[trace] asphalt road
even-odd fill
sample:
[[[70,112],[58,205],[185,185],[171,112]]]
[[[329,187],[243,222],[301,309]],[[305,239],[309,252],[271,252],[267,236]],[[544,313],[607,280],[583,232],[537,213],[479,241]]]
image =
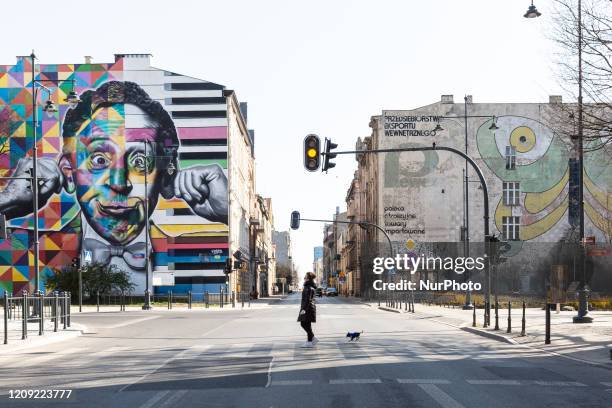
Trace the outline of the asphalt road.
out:
[[[320,342],[315,349],[300,349],[305,337],[297,321],[299,293],[260,309],[191,310],[155,310],[146,312],[88,313],[72,318],[88,327],[88,334],[63,342],[0,357],[0,407],[50,406],[155,408],[168,407],[280,407],[437,407],[448,408],[495,407],[612,407],[612,370],[601,368],[484,338],[417,316],[385,312],[356,302],[338,298],[320,299],[318,306],[318,322],[313,326]],[[63,390],[72,390],[69,399],[9,399],[11,390]],[[346,331],[364,331],[359,343],[346,343]]]

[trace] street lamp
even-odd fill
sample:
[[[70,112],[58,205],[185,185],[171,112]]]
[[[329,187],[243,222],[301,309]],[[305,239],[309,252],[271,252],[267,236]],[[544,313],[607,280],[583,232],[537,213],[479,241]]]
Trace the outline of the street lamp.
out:
[[[528,8],[527,12],[524,15],[525,18],[536,18],[540,16],[541,16],[541,14],[537,9],[535,5],[533,4],[533,0],[532,0],[531,4]]]
[[[45,82],[57,83],[66,82],[72,82],[72,89],[65,101],[67,101],[72,109],[80,100],[74,89],[75,85],[75,79],[59,80],[50,80],[36,79],[35,64],[36,57],[33,50],[30,56],[31,62],[31,69],[32,81],[31,83],[32,105],[33,152],[31,177],[33,208],[34,249],[35,292],[38,292],[40,288],[39,253],[39,244],[38,213],[39,209],[38,202],[38,189],[39,185],[38,174],[37,134],[38,120],[37,116],[38,100],[38,91],[43,88],[48,94],[48,99],[45,103],[43,110],[49,117],[53,117],[58,110],[56,106],[51,99],[51,90],[42,83]]]
[[[593,319],[588,313],[587,294],[585,270],[585,263],[586,259],[585,249],[585,241],[584,198],[584,149],[583,144],[584,128],[583,99],[582,95],[583,91],[583,77],[582,60],[583,44],[582,21],[582,0],[578,0],[577,24],[578,34],[578,45],[577,49],[578,53],[578,99],[577,103],[578,113],[577,125],[578,129],[577,140],[578,144],[577,148],[579,169],[578,170],[578,196],[579,218],[579,235],[581,248],[580,251],[581,283],[579,291],[579,308],[578,313],[573,319],[573,323],[591,323]],[[530,17],[526,14],[525,17],[532,18],[541,15],[535,8],[532,1],[532,6],[529,8],[528,13],[533,8],[537,15]]]

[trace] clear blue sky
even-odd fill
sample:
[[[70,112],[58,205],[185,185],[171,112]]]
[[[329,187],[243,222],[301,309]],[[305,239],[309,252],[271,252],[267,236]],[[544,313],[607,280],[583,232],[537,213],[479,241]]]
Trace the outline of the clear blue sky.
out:
[[[343,148],[353,148],[356,137],[369,135],[369,118],[385,109],[410,109],[437,101],[441,94],[454,94],[457,101],[465,94],[473,94],[475,102],[546,102],[549,94],[561,93],[554,75],[552,44],[547,35],[552,24],[552,0],[535,1],[543,17],[529,20],[522,17],[530,0],[328,1],[291,2],[287,1],[126,0],[94,1],[57,0],[53,1],[7,2],[2,5],[4,38],[0,63],[12,64],[16,55],[29,54],[34,47],[42,63],[75,62],[90,54],[98,62],[111,62],[115,53],[152,53],[154,66],[220,83],[236,91],[240,100],[249,102],[249,126],[256,130],[257,192],[272,197],[277,230],[288,229],[290,210],[299,209],[303,215],[315,218],[331,217],[337,204],[344,208],[344,198],[356,164],[352,157],[338,158],[336,168],[327,175],[306,173],[301,164],[301,144],[304,136],[311,132],[332,138]],[[293,234],[295,259],[301,272],[311,269],[313,247],[322,243],[322,225],[304,223],[302,228]]]

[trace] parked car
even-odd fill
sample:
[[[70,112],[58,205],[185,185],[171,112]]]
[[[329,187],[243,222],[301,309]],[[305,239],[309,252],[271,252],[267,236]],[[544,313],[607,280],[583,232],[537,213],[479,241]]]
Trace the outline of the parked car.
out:
[[[315,293],[317,297],[322,297],[323,295],[323,289],[321,287],[317,287],[319,288],[316,288]]]
[[[328,296],[338,296],[338,292],[336,288],[332,287],[328,288],[327,287],[326,294]]]

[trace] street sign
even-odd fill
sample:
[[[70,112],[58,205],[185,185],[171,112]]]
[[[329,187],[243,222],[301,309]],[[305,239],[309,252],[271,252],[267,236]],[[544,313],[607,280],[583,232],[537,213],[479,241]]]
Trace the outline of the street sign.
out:
[[[92,251],[86,250],[83,253],[83,263],[87,265],[87,264],[91,264],[92,260]]]

